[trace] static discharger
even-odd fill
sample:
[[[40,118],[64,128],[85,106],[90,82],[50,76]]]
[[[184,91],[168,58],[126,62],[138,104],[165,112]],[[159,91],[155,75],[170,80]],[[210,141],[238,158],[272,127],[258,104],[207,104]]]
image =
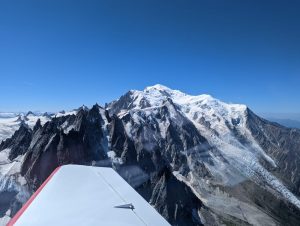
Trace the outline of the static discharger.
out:
[[[122,205],[114,206],[114,208],[118,208],[129,209],[134,210],[135,209],[132,203],[128,204],[126,204]]]

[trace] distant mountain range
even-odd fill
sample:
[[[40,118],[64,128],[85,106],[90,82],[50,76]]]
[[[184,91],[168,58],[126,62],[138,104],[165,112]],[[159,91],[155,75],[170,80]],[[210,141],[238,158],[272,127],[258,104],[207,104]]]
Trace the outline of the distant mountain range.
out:
[[[292,128],[300,128],[300,113],[259,113],[260,116],[271,121],[275,122],[287,127]]]
[[[57,166],[68,164],[79,164],[112,167],[123,177],[164,217],[173,225],[181,226],[204,225],[300,225],[300,130],[285,127],[259,117],[245,105],[225,103],[208,95],[193,96],[156,84],[141,91],[131,90],[116,100],[102,107],[97,104],[90,108],[84,106],[73,111],[54,114],[30,114],[0,116],[0,217],[3,224],[8,221]]]
[[[300,129],[300,121],[288,119],[271,118],[265,118],[268,119],[270,121],[272,121],[280,124],[287,127],[292,128],[296,128]]]

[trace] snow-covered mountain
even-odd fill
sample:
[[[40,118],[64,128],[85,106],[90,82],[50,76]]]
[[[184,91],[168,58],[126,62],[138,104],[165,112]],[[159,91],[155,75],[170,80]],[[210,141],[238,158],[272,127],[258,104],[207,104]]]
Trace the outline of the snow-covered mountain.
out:
[[[0,142],[12,136],[15,131],[19,128],[22,123],[25,123],[32,128],[35,124],[36,122],[40,117],[41,122],[44,123],[50,119],[50,118],[44,116],[40,114],[35,114],[31,112],[26,113],[28,114],[22,113],[0,113]]]
[[[142,91],[132,90],[103,108],[95,104],[91,109],[82,107],[72,112],[58,114],[50,116],[35,116],[35,123],[23,123],[27,120],[22,119],[20,123],[12,126],[17,116],[5,118],[0,126],[9,131],[0,146],[0,170],[1,176],[0,193],[5,199],[1,205],[0,216],[4,221],[12,216],[33,191],[44,181],[54,168],[60,165],[71,163],[114,167],[123,177],[173,225],[300,225],[300,131],[296,129],[289,129],[260,118],[244,105],[225,103],[208,95],[193,96],[159,85],[146,88]]]
[[[0,142],[12,136],[16,130],[18,130],[22,124],[28,125],[28,127],[32,129],[38,120],[40,120],[41,124],[42,125],[43,125],[48,121],[55,117],[60,117],[65,115],[74,114],[79,110],[77,109],[70,111],[67,112],[63,111],[56,113],[42,112],[36,111],[34,112],[30,111],[26,113],[22,112],[17,113],[11,112],[0,112]]]

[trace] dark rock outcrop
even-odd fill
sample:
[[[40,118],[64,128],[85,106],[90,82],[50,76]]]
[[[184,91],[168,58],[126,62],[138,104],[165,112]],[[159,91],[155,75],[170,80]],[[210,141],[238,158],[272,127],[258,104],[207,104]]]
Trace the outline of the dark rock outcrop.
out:
[[[105,138],[102,127],[104,122],[99,112],[99,108],[95,106],[90,111],[80,110],[77,115],[71,115],[55,118],[48,122],[42,127],[40,127],[38,122],[34,129],[34,134],[30,142],[21,170],[22,175],[26,177],[33,189],[36,189],[50,174],[58,166],[66,164],[91,164],[92,161],[97,161],[106,158],[106,150],[107,148],[103,142]],[[64,131],[63,126],[69,127],[69,131]]]
[[[18,156],[19,155],[23,155],[27,150],[30,144],[32,136],[32,131],[26,124],[22,123],[21,122],[20,128],[14,133],[12,137],[7,139],[3,142],[0,145],[0,150],[3,150],[7,148],[11,149],[9,153],[9,159],[12,160]]]
[[[189,226],[198,226],[203,225],[197,213],[202,207],[202,203],[193,193],[189,187],[182,182],[178,181],[173,175],[171,171],[166,167],[158,172],[152,175],[150,179],[144,184],[137,188],[137,190],[150,204],[156,208],[159,213],[167,219],[174,226],[178,226],[182,225]]]

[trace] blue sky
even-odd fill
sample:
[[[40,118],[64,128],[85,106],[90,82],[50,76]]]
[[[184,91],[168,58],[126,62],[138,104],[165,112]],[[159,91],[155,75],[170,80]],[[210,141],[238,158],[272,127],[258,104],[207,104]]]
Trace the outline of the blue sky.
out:
[[[117,98],[130,89],[142,89],[147,86],[159,83],[192,94],[208,93],[227,102],[245,103],[256,112],[279,112],[296,113],[300,112],[300,24],[300,1],[224,0],[150,0],[118,0],[102,1],[54,0],[32,1],[0,0],[0,111],[24,111],[31,110],[54,111],[74,108],[83,104],[90,105],[96,102],[103,104]]]

